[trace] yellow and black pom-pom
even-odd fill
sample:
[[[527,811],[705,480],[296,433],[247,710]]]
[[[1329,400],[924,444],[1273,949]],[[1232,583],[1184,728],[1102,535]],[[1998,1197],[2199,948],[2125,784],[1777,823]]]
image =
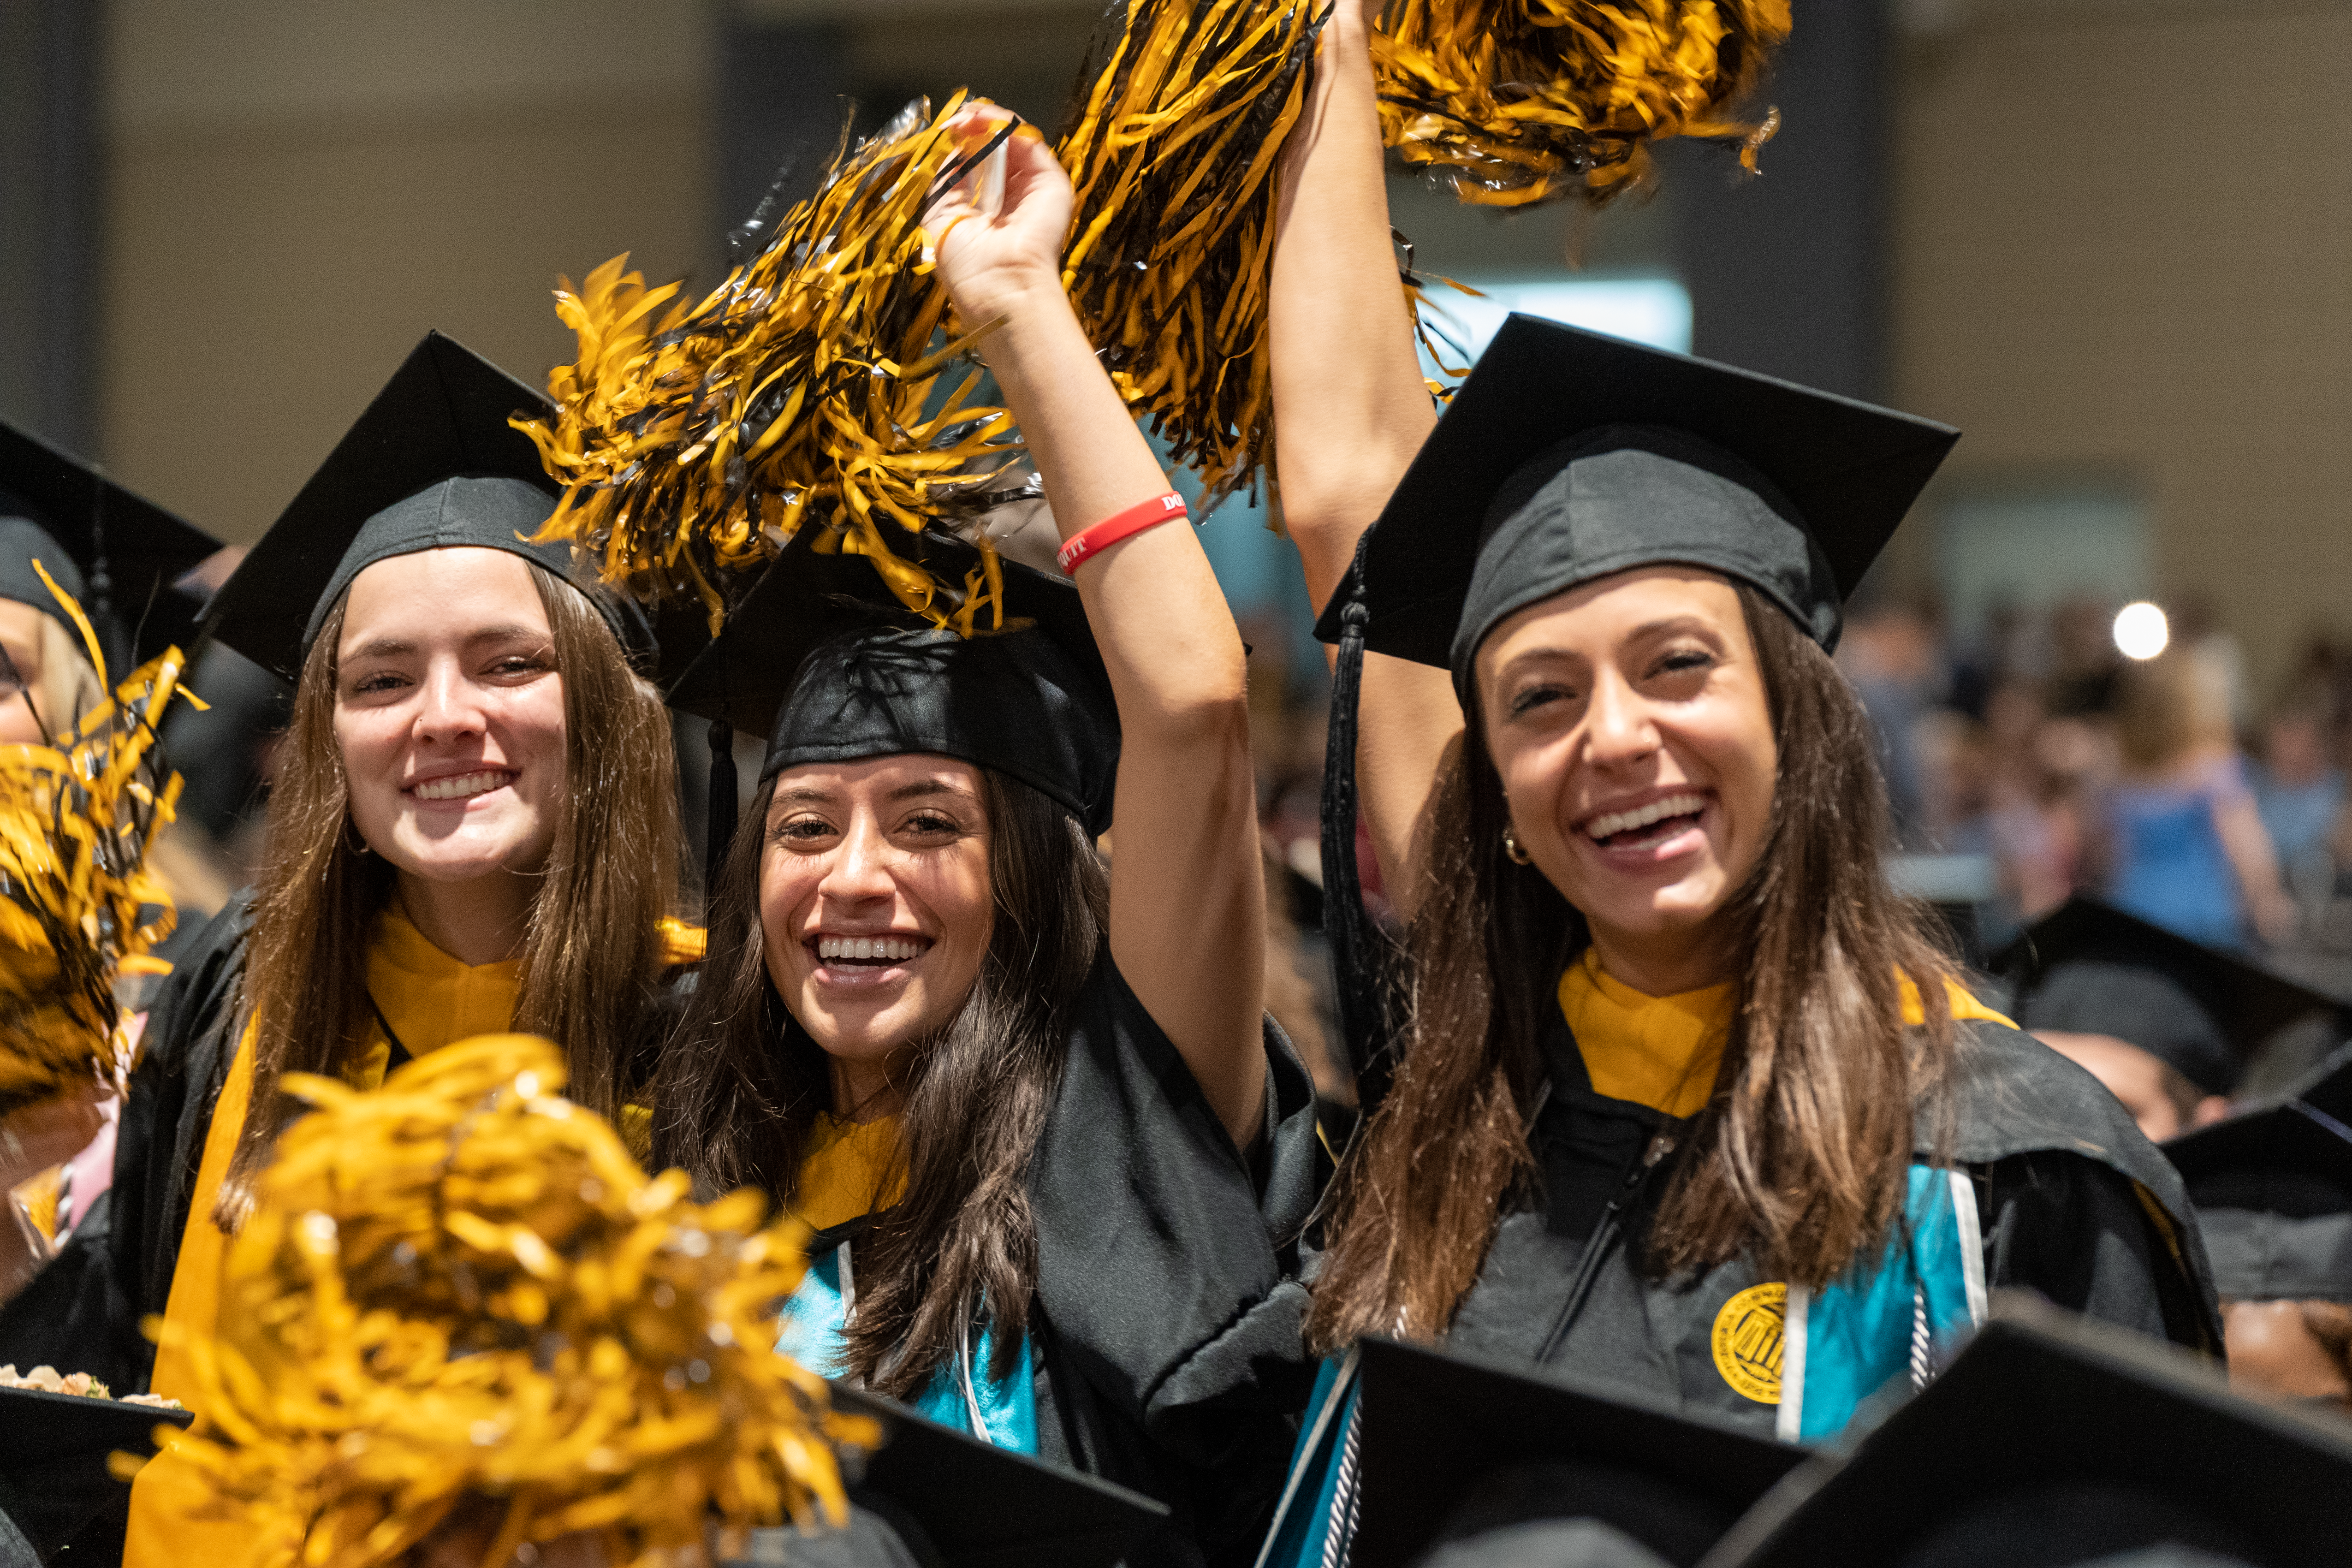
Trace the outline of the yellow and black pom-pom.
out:
[[[0,1112],[40,1100],[80,1084],[117,1078],[115,981],[172,930],[175,919],[169,896],[147,866],[148,849],[172,818],[181,784],[176,774],[158,779],[157,731],[172,701],[194,700],[179,686],[184,660],[175,647],[143,666],[52,744],[0,746]],[[102,687],[108,674],[97,638],[77,604],[41,573],[79,629]]]
[[[802,1277],[801,1226],[761,1224],[765,1200],[751,1190],[697,1205],[680,1171],[648,1179],[605,1121],[562,1099],[563,1058],[547,1040],[499,1035],[457,1043],[404,1065],[372,1093],[322,1078],[289,1074],[285,1088],[316,1108],[284,1132],[253,1216],[233,1244],[224,1279],[223,1338],[212,1341],[167,1321],[165,1338],[187,1348],[198,1424],[174,1445],[221,1500],[308,1568],[377,1568],[457,1519],[495,1521],[486,1562],[510,1562],[519,1544],[589,1534],[614,1567],[650,1568],[700,1552],[712,1522],[735,1555],[749,1527],[846,1516],[836,1449],[873,1446],[871,1423],[831,1411],[824,1381],[775,1352],[778,1308]]]
[[[1301,110],[1322,5],[1310,0],[1128,0],[1118,25],[1106,33],[1081,83],[1056,152],[1076,185],[1076,207],[1064,277],[1077,313],[1128,405],[1165,442],[1171,458],[1195,470],[1211,502],[1255,486],[1272,454],[1272,408],[1267,318],[1279,153]]]
[[[1442,174],[1463,202],[1517,207],[1573,195],[1597,204],[1634,186],[1647,172],[1649,144],[1679,136],[1741,140],[1747,167],[1777,122],[1741,122],[1734,111],[1759,79],[1767,58],[1791,30],[1788,0],[1391,0],[1372,39],[1383,139],[1405,162]]]
[[[894,530],[909,535],[975,495],[1014,452],[1004,411],[973,403],[981,376],[958,362],[971,339],[946,339],[947,301],[921,223],[927,207],[972,155],[945,124],[965,102],[961,93],[936,115],[919,100],[881,132],[837,153],[817,193],[776,221],[759,252],[691,308],[674,283],[652,289],[617,257],[557,296],[558,313],[577,335],[578,359],[551,372],[549,389],[561,409],[554,421],[520,421],[565,494],[541,537],[572,539],[592,551],[605,579],[655,598],[688,594],[701,601],[715,632],[732,596],[729,587],[805,525],[827,531],[822,548],[867,555],[901,603],[937,624],[970,629],[993,579],[942,584],[890,548]]]

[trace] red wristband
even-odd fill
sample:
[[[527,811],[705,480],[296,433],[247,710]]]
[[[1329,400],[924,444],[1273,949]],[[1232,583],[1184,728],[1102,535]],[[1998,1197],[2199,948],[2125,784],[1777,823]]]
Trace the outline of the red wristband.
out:
[[[1074,574],[1076,567],[1094,553],[1145,530],[1189,515],[1182,497],[1171,491],[1134,505],[1082,530],[1063,544],[1056,557],[1065,574]]]

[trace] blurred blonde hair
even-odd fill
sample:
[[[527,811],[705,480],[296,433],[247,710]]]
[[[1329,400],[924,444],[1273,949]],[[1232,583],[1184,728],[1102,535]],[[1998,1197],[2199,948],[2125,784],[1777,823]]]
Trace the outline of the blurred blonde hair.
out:
[[[2233,740],[2227,671],[2192,648],[2173,648],[2126,671],[2117,718],[2117,743],[2126,765],[2148,772],[2175,763],[2203,746],[2229,746]]]

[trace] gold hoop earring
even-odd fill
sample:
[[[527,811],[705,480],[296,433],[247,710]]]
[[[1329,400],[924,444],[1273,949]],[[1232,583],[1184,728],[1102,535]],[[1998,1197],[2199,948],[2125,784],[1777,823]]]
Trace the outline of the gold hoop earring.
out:
[[[343,847],[354,858],[364,858],[372,853],[372,848],[363,838],[357,834],[355,824],[347,814],[342,832]]]
[[[1531,863],[1531,857],[1517,841],[1513,828],[1507,824],[1502,832],[1502,844],[1507,858],[1515,863],[1525,866]]]

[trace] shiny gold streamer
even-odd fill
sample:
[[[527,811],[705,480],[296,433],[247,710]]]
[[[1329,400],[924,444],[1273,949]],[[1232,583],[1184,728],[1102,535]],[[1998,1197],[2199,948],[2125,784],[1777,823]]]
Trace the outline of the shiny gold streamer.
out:
[[[891,546],[973,495],[1016,450],[1003,410],[972,403],[981,377],[967,367],[950,387],[946,378],[977,333],[947,338],[947,301],[920,220],[933,195],[960,171],[961,148],[945,123],[966,101],[960,92],[937,115],[919,99],[880,132],[837,153],[817,193],[782,216],[758,253],[690,308],[675,282],[650,290],[620,256],[557,294],[557,312],[577,337],[577,360],[551,373],[549,390],[561,410],[553,421],[517,420],[565,493],[541,537],[572,539],[594,552],[605,579],[655,598],[688,594],[700,601],[716,633],[739,580],[806,524],[824,529],[820,550],[865,554],[904,605],[934,624],[971,631],[983,608],[1002,626],[992,574],[976,571],[961,584],[941,584]]]
[[[1775,117],[1749,124],[1731,112],[1758,83],[1768,58],[1791,30],[1787,0],[1391,0],[1372,39],[1383,140],[1405,162],[1440,174],[1465,203],[1517,207],[1573,195],[1598,204],[1637,185],[1649,173],[1649,144],[1677,136],[1741,140],[1743,163],[1753,171],[1758,149],[1778,125]]]
[[[698,1206],[682,1171],[647,1179],[608,1123],[562,1099],[563,1058],[547,1040],[493,1035],[454,1044],[401,1067],[373,1093],[315,1076],[289,1075],[285,1087],[317,1108],[288,1129],[226,1269],[221,1341],[166,1322],[163,1335],[190,1351],[198,1424],[175,1444],[228,1510],[270,1537],[274,1557],[314,1568],[370,1568],[394,1562],[469,1500],[492,1500],[499,1526],[486,1563],[508,1563],[519,1543],[587,1532],[611,1564],[654,1568],[699,1552],[713,1521],[734,1555],[751,1526],[846,1517],[835,1447],[873,1446],[873,1423],[831,1411],[824,1380],[774,1352],[778,1308],[803,1277],[802,1227],[791,1221],[761,1227],[764,1198],[748,1190]]]
[[[1197,472],[1210,503],[1255,487],[1272,455],[1272,408],[1267,316],[1279,153],[1301,110],[1318,21],[1311,0],[1129,0],[1118,26],[1098,46],[1056,152],[1076,186],[1076,206],[1064,279],[1080,319],[1126,402],[1166,443],[1171,458]]]
[[[0,1111],[39,1101],[79,1083],[117,1079],[115,982],[173,929],[175,916],[169,895],[145,862],[155,837],[173,818],[181,782],[175,773],[158,780],[157,731],[174,700],[196,700],[180,687],[184,658],[173,647],[143,666],[54,744],[0,746]],[[102,688],[108,672],[94,632],[79,606],[36,562],[34,566],[79,628]]]

